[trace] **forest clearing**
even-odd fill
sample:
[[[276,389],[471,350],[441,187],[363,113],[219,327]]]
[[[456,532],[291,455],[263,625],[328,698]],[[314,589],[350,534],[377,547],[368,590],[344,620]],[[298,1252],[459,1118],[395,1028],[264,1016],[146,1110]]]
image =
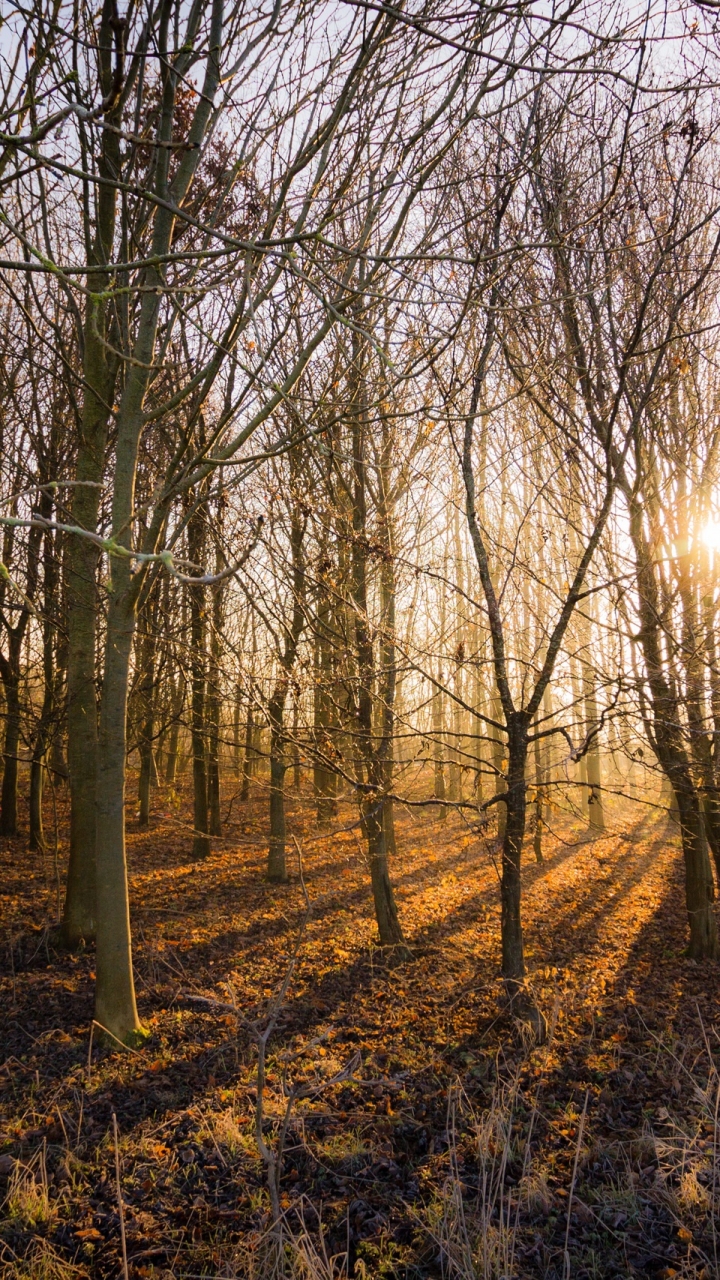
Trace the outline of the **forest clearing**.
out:
[[[713,1276],[719,1170],[717,1039],[720,963],[684,957],[682,869],[677,828],[662,809],[622,798],[613,802],[606,833],[591,835],[573,813],[559,813],[542,865],[530,861],[523,875],[530,980],[552,1027],[543,1046],[497,1007],[499,920],[495,839],[479,839],[456,816],[398,814],[397,894],[412,961],[389,966],[375,943],[366,861],[357,829],[319,835],[307,800],[294,799],[289,818],[300,842],[311,912],[268,1050],[264,1114],[272,1120],[286,1109],[282,1078],[316,1089],[293,1104],[279,1186],[286,1237],[297,1276],[561,1277],[568,1252],[572,1276]],[[307,912],[297,873],[282,887],[264,881],[263,812],[255,799],[250,809],[228,824],[226,839],[198,870],[177,811],[128,836],[139,1006],[151,1036],[141,1056],[90,1045],[93,955],[58,956],[48,930],[57,903],[53,867],[16,848],[3,853],[3,918],[9,925],[2,993],[2,1131],[6,1224],[2,1231],[4,1274],[45,1277],[122,1275],[112,1114],[117,1116],[129,1277],[266,1275],[271,1218],[267,1170],[256,1145],[257,1050],[243,1020],[264,1026]],[[227,1003],[231,989],[242,1018],[192,1002],[195,995]]]

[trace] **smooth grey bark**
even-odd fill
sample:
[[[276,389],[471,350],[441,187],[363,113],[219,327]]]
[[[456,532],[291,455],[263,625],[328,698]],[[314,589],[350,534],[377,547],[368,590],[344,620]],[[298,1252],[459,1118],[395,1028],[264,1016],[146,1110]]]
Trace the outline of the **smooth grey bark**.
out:
[[[132,572],[129,559],[117,556],[112,558],[98,750],[97,823],[97,941],[96,1020],[119,1040],[128,1043],[143,1035],[137,1012],[133,979],[124,818],[127,700],[130,662],[138,599],[146,575]],[[119,544],[130,549],[139,443],[144,423],[143,406],[153,361],[164,278],[158,266],[145,268],[132,362],[128,363],[123,393],[118,411],[112,510],[112,533]],[[168,204],[156,208],[151,249],[155,259],[162,259],[170,247],[175,220],[170,206],[183,203],[195,171],[218,85],[223,11],[222,0],[212,0],[205,77],[187,136],[191,146],[182,154],[172,184],[168,180],[170,152],[167,146],[158,146],[155,170],[155,190]],[[159,26],[162,99],[159,142],[171,143],[177,83],[189,61],[203,10],[201,5],[190,11],[186,40],[175,67],[171,64],[165,44],[168,32],[166,16]],[[155,551],[164,520],[162,509],[149,534],[150,548]]]
[[[170,696],[170,711],[171,719],[168,734],[168,741],[165,768],[165,781],[169,786],[174,786],[178,764],[179,748],[180,720],[184,698],[182,679],[179,672],[171,679]]]
[[[441,669],[437,676],[438,684],[433,688],[432,699],[433,757],[433,790],[434,798],[441,802],[438,815],[444,821],[447,815],[447,811],[444,802],[446,798],[444,744],[444,701],[442,688],[443,674]]]
[[[29,848],[42,852],[46,848],[43,824],[43,786],[46,757],[55,713],[56,685],[54,667],[56,624],[54,615],[57,578],[55,555],[55,539],[52,531],[46,530],[43,537],[43,587],[42,652],[43,699],[36,731],[31,760],[29,809]],[[40,511],[44,518],[49,520],[52,515],[53,503],[52,493],[45,489],[40,496]]]
[[[270,832],[267,874],[268,881],[277,883],[287,880],[286,859],[285,777],[288,764],[285,725],[285,706],[290,682],[305,621],[305,566],[303,548],[305,521],[297,502],[293,496],[290,519],[290,540],[292,575],[292,610],[289,623],[284,626],[284,641],[279,656],[280,674],[268,706],[268,719],[270,727]],[[293,495],[297,492],[299,457],[297,447],[290,451],[290,490]]]
[[[96,675],[98,547],[80,536],[68,539],[65,562],[68,629],[67,684],[68,769],[70,786],[70,851],[61,935],[69,948],[94,939],[96,932],[96,795],[98,736]],[[110,416],[119,366],[108,340],[113,326],[109,303],[101,296],[110,283],[110,273],[94,270],[87,283],[92,292],[87,298],[84,329],[83,400],[72,507],[72,524],[94,533],[97,529]],[[99,86],[106,106],[98,162],[99,183],[95,192],[95,230],[90,243],[89,266],[96,268],[112,259],[117,219],[117,192],[114,182],[121,169],[119,128],[121,123],[118,71],[122,77],[122,34],[116,23],[117,12],[114,0],[104,0],[97,42]]]
[[[18,835],[18,754],[20,745],[21,725],[20,694],[20,646],[11,641],[8,658],[3,657],[0,666],[3,681],[6,705],[3,751],[3,774],[0,792],[0,836],[13,838]]]
[[[220,657],[223,615],[223,597],[225,585],[224,580],[217,583],[211,588],[212,602],[211,618],[212,622],[207,698],[207,755],[208,825],[210,835],[217,837],[222,836],[220,780],[220,755],[221,683]],[[219,572],[223,565],[218,561],[215,568]]]
[[[206,686],[207,666],[206,643],[206,588],[200,584],[193,584],[189,587],[191,652],[190,657],[191,687],[191,732],[193,791],[193,822],[194,828],[192,857],[197,860],[207,857],[210,851],[207,773],[206,712]],[[204,509],[200,509],[192,514],[188,527],[189,558],[196,564],[203,563],[206,546]]]
[[[270,724],[270,766],[269,817],[270,823],[267,878],[271,883],[282,883],[287,880],[286,855],[285,778],[287,764],[285,758],[284,713],[287,690],[287,679],[281,678],[277,685],[268,707],[268,717]]]
[[[545,803],[545,772],[541,740],[537,735],[534,744],[535,792],[535,820],[533,848],[537,863],[543,863],[543,830],[545,819],[544,807]],[[537,719],[534,726],[536,735],[539,727]]]
[[[242,772],[242,782],[240,794],[240,798],[243,803],[247,803],[250,795],[250,784],[253,773],[254,757],[253,743],[254,739],[254,717],[252,704],[249,698],[246,713],[244,749]]]
[[[366,411],[364,391],[363,350],[357,334],[353,331],[352,464],[352,523],[351,586],[354,609],[355,650],[357,663],[357,735],[364,776],[360,800],[360,814],[367,840],[373,895],[380,945],[393,948],[399,957],[409,956],[399,919],[389,872],[388,855],[383,816],[386,798],[386,773],[389,742],[384,732],[377,741],[373,723],[373,706],[377,677],[372,633],[368,610],[367,484],[365,450]]]
[[[157,781],[154,753],[155,747],[155,708],[157,649],[157,593],[153,592],[142,612],[144,630],[137,648],[140,671],[137,693],[138,707],[138,747],[140,762],[138,785],[139,811],[139,826],[144,827],[149,825],[151,788]]]
[[[2,611],[7,639],[7,653],[0,652],[0,671],[5,699],[5,731],[3,747],[3,775],[0,793],[0,835],[7,837],[18,836],[18,771],[22,724],[20,691],[22,671],[22,649],[31,615],[38,585],[39,557],[42,532],[40,528],[31,528],[28,538],[24,600],[15,623],[11,624],[6,610]],[[6,534],[6,544],[3,550],[5,564],[11,561],[8,544],[12,545],[12,538]]]
[[[332,701],[335,661],[332,628],[333,613],[329,589],[325,586],[317,610],[314,656],[315,679],[313,694],[313,740],[315,751],[313,766],[313,790],[315,798],[317,822],[322,826],[331,822],[337,815],[337,776],[326,764],[332,749],[332,732],[335,727]]]

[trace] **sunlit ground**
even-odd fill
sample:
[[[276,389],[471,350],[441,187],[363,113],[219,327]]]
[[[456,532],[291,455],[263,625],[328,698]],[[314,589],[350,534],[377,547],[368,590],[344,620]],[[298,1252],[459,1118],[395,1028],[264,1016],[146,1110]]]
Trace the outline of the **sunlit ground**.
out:
[[[516,1275],[562,1276],[567,1198],[579,1139],[584,1153],[569,1240],[579,1275],[593,1274],[587,1252],[597,1251],[616,1268],[595,1274],[634,1275],[640,1265],[701,1275],[703,1203],[685,1211],[678,1197],[669,1219],[648,1216],[662,1172],[659,1155],[632,1153],[651,1129],[668,1140],[681,1124],[688,1141],[708,1142],[690,1077],[703,1078],[703,1038],[718,1020],[718,965],[686,961],[682,871],[676,830],[656,808],[622,800],[608,802],[608,831],[591,840],[583,819],[558,809],[551,814],[543,864],[535,863],[530,839],[523,876],[528,977],[553,1031],[548,1046],[535,1047],[500,1006],[497,841],[475,835],[461,817],[398,809],[393,881],[413,962],[389,968],[377,950],[367,867],[351,804],[342,804],[335,833],[318,833],[308,801],[290,800],[290,830],[298,837],[311,912],[271,1051],[266,1114],[281,1114],[283,1066],[317,1083],[318,1093],[295,1104],[281,1193],[290,1225],[318,1232],[318,1211],[335,1251],[350,1245],[360,1275],[440,1276],[443,1252],[429,1226],[450,1175],[478,1187],[478,1122],[502,1103],[513,1148],[503,1178],[524,1204]],[[8,928],[3,991],[6,1056],[1,1150],[29,1161],[46,1144],[50,1209],[42,1230],[17,1211],[4,1238],[19,1258],[43,1246],[100,1276],[117,1274],[118,1232],[109,1129],[113,1109],[120,1125],[131,1275],[215,1275],[250,1244],[257,1253],[269,1221],[263,1169],[253,1138],[255,1048],[232,1014],[192,1004],[192,994],[236,1003],[243,1018],[263,1020],[306,915],[294,842],[288,842],[289,884],[274,888],[263,882],[265,796],[258,785],[248,814],[234,806],[224,839],[201,865],[190,863],[187,802],[159,793],[150,831],[128,833],[138,1002],[153,1038],[141,1056],[94,1050],[88,1075],[93,955],[57,958],[42,927],[54,918],[54,859],[30,857],[19,844],[3,850],[3,916]],[[672,1214],[697,1233],[697,1257],[678,1236]],[[350,1082],[325,1085],[359,1051],[360,1061]],[[614,1222],[605,1212],[612,1185]],[[449,1106],[457,1137],[448,1139]]]

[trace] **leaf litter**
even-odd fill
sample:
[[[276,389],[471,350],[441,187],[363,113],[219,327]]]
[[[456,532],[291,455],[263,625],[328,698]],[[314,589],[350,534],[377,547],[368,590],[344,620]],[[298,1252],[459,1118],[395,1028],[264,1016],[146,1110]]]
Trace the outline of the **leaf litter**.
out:
[[[523,892],[528,979],[550,1025],[549,1039],[540,1046],[501,1008],[498,976],[499,912],[494,841],[475,838],[455,816],[400,811],[393,879],[412,962],[393,966],[376,946],[367,869],[355,832],[318,832],[308,800],[293,799],[290,824],[301,844],[311,912],[268,1050],[261,1130],[271,1144],[285,1121],[287,1132],[279,1186],[286,1245],[281,1266],[300,1277],[426,1277],[718,1277],[716,1222],[720,1197],[719,1084],[720,964],[686,959],[682,865],[675,827],[632,806],[618,804],[604,836],[590,840],[574,815],[559,813],[541,865],[526,857]],[[3,968],[0,1093],[0,1275],[54,1277],[123,1275],[112,1117],[115,1113],[129,1278],[269,1275],[265,1245],[272,1225],[266,1171],[256,1143],[257,1053],[247,1025],[264,1017],[282,982],[306,909],[297,876],[281,887],[263,881],[265,809],[256,801],[203,863],[191,863],[188,842],[162,817],[128,837],[139,1006],[151,1036],[142,1054],[122,1054],[90,1043],[93,951],[73,957],[53,948],[54,872],[16,842],[3,846],[2,909],[7,941]],[[337,826],[353,823],[349,805]]]

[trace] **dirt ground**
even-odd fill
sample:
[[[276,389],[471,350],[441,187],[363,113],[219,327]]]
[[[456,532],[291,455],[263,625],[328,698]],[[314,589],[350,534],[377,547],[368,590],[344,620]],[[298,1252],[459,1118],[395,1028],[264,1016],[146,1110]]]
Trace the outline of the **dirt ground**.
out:
[[[67,816],[60,796],[58,856],[29,854],[22,840],[1,846],[2,984],[0,1034],[0,1275],[53,1279],[122,1276],[121,1203],[129,1279],[269,1275],[269,1257],[297,1277],[459,1277],[718,1277],[720,964],[687,960],[682,866],[676,830],[657,809],[617,802],[603,838],[589,839],[580,819],[557,812],[541,866],[526,853],[524,901],[528,970],[551,1032],[540,1046],[498,1003],[499,911],[495,841],[474,835],[462,818],[400,809],[393,877],[412,962],[390,967],[376,947],[367,869],[352,805],[343,805],[333,833],[318,833],[309,798],[291,798],[288,821],[300,842],[311,913],[301,937],[305,907],[296,865],[286,887],[263,881],[266,799],[257,786],[249,809],[231,801],[224,836],[206,862],[191,863],[187,798],[159,790],[149,831],[130,823],[129,854],[139,1009],[151,1036],[142,1053],[116,1052],[89,1042],[93,1005],[93,952],[71,957],[52,947]],[[257,1053],[249,1022],[262,1029],[299,937],[296,966],[268,1050],[268,1082],[263,1098],[264,1134],[272,1151],[291,1086],[302,1095],[291,1104],[280,1188],[284,1238],[282,1260],[268,1252],[271,1220],[266,1171],[256,1144]],[[199,996],[237,1006],[240,1016],[193,998]]]

